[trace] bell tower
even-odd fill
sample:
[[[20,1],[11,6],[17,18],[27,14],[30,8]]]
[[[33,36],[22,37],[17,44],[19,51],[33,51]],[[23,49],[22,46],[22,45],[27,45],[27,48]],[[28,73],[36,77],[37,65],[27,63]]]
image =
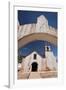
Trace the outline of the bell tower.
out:
[[[46,52],[50,52],[51,51],[50,46],[45,46],[45,50]]]

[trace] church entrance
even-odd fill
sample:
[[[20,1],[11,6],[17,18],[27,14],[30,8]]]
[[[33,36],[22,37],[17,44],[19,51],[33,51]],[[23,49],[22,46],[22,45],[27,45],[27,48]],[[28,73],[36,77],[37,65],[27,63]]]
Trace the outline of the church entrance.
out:
[[[35,62],[33,62],[32,65],[32,72],[36,72],[38,68],[38,64]]]

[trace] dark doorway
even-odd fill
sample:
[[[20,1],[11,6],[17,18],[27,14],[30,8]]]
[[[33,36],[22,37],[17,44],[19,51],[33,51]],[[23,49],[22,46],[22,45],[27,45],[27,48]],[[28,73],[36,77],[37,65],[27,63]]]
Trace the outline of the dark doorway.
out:
[[[32,71],[35,72],[37,71],[38,65],[36,62],[33,62],[32,65]]]

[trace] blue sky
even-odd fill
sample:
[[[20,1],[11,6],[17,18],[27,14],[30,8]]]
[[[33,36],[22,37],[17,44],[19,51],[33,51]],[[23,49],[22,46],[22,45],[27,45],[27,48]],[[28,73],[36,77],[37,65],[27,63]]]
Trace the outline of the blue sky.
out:
[[[35,51],[40,55],[43,57],[45,54],[45,45],[50,45],[51,47],[51,51],[53,51],[54,55],[57,56],[57,46],[54,45],[46,41],[40,40],[35,41],[31,42],[19,49],[19,55],[27,56],[28,55],[34,51]]]
[[[47,18],[48,22],[49,25],[57,29],[57,12],[47,12],[33,11],[23,11],[19,10],[18,13],[18,20],[20,25],[22,25],[32,23],[36,23],[37,21],[37,17],[41,15],[43,15]],[[56,57],[57,57],[57,46],[55,46],[52,44],[46,41],[42,41],[38,40],[39,41],[34,41],[29,43],[18,50],[18,54],[21,55],[26,56],[32,52],[35,51],[41,55],[42,56],[43,56],[45,51],[44,48],[45,45],[50,45],[51,47],[51,49]]]
[[[53,28],[57,28],[57,12],[47,12],[33,11],[23,11],[19,10],[18,13],[18,20],[20,24],[25,24],[32,23],[36,23],[37,21],[37,17],[41,15],[43,15],[48,19],[48,23],[49,25],[55,27]]]

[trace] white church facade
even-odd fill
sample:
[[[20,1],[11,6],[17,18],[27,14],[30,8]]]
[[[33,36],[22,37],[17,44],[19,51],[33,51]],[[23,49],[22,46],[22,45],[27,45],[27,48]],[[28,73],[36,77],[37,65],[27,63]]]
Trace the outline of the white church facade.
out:
[[[45,57],[44,58],[36,52],[35,51],[31,53],[31,54],[27,56],[23,59],[22,58],[22,63],[21,63],[23,70],[22,68],[23,72],[35,72],[48,71],[57,70],[57,65],[56,58],[50,48],[50,46],[45,46]]]

